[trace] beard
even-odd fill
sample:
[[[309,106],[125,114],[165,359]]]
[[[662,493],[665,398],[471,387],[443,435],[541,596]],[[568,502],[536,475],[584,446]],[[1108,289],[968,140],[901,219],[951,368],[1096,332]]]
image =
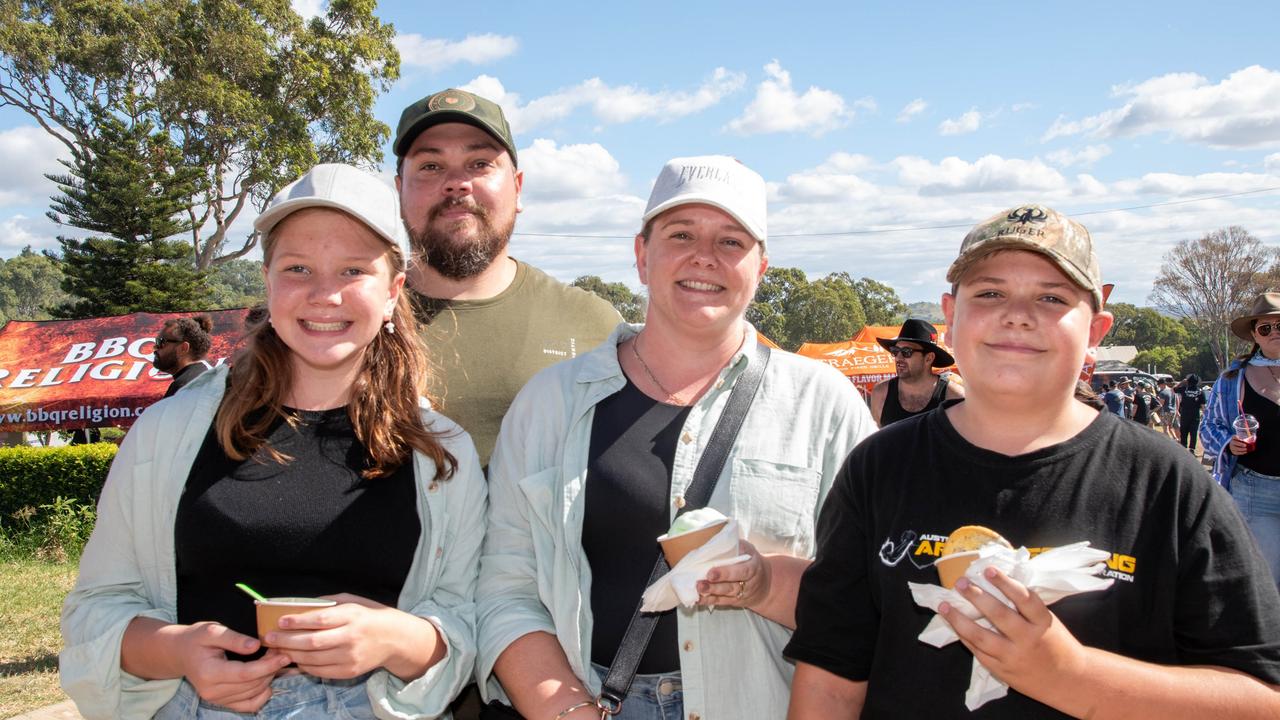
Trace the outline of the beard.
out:
[[[429,212],[424,226],[418,231],[411,230],[411,238],[414,250],[423,258],[428,266],[446,278],[453,280],[464,280],[478,275],[489,267],[498,254],[505,250],[514,227],[514,214],[503,226],[496,226],[488,210],[481,206],[451,197],[434,206]],[[435,222],[441,213],[459,206],[466,206],[475,217],[479,225],[474,237],[469,239],[458,238],[456,233],[436,227]]]

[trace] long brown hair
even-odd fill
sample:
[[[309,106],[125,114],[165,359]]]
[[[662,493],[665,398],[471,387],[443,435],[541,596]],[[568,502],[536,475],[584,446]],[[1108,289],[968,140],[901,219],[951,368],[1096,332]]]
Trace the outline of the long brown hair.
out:
[[[380,331],[363,352],[363,362],[352,388],[348,411],[356,436],[368,453],[369,466],[361,472],[366,479],[387,476],[410,460],[414,449],[433,460],[438,479],[452,478],[458,462],[439,442],[443,434],[424,426],[418,399],[426,396],[430,375],[425,353],[419,342],[417,325],[407,292],[401,292],[393,312],[394,333]],[[277,462],[289,462],[289,458],[270,446],[266,435],[280,418],[294,426],[299,420],[283,406],[292,386],[291,350],[278,336],[265,316],[248,328],[245,347],[233,357],[227,390],[214,421],[218,441],[228,456],[240,462],[262,452]],[[264,263],[269,265],[275,245],[274,231],[264,239]],[[398,248],[388,247],[394,269],[404,266]]]

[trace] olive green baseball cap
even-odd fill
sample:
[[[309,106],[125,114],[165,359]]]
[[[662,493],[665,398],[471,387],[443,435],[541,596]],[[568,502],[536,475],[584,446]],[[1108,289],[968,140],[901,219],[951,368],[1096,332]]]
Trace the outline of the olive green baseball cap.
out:
[[[1035,252],[1044,256],[1077,285],[1092,294],[1095,309],[1103,308],[1103,291],[1100,266],[1093,248],[1090,234],[1083,225],[1048,207],[1036,204],[1028,204],[999,213],[978,224],[964,238],[958,256],[945,275],[948,282],[956,285],[973,264],[995,251],[1011,249]]]
[[[490,134],[510,153],[513,165],[517,165],[517,153],[510,127],[500,106],[490,100],[466,91],[450,88],[421,99],[409,106],[402,112],[393,149],[396,156],[402,159],[418,135],[430,127],[440,123],[455,122],[470,124]]]

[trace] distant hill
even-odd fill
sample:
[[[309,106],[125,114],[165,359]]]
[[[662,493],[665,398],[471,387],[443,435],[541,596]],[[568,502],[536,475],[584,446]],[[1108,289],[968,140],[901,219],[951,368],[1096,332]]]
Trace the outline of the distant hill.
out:
[[[908,304],[908,316],[911,317],[924,319],[932,323],[943,323],[945,320],[940,303],[926,302],[915,302]]]

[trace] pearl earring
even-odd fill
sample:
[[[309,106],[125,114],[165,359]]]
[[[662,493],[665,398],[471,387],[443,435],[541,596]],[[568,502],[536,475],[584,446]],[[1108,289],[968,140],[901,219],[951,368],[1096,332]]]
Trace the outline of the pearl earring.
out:
[[[393,321],[388,320],[383,327],[384,331],[388,334],[395,334],[395,325]]]

